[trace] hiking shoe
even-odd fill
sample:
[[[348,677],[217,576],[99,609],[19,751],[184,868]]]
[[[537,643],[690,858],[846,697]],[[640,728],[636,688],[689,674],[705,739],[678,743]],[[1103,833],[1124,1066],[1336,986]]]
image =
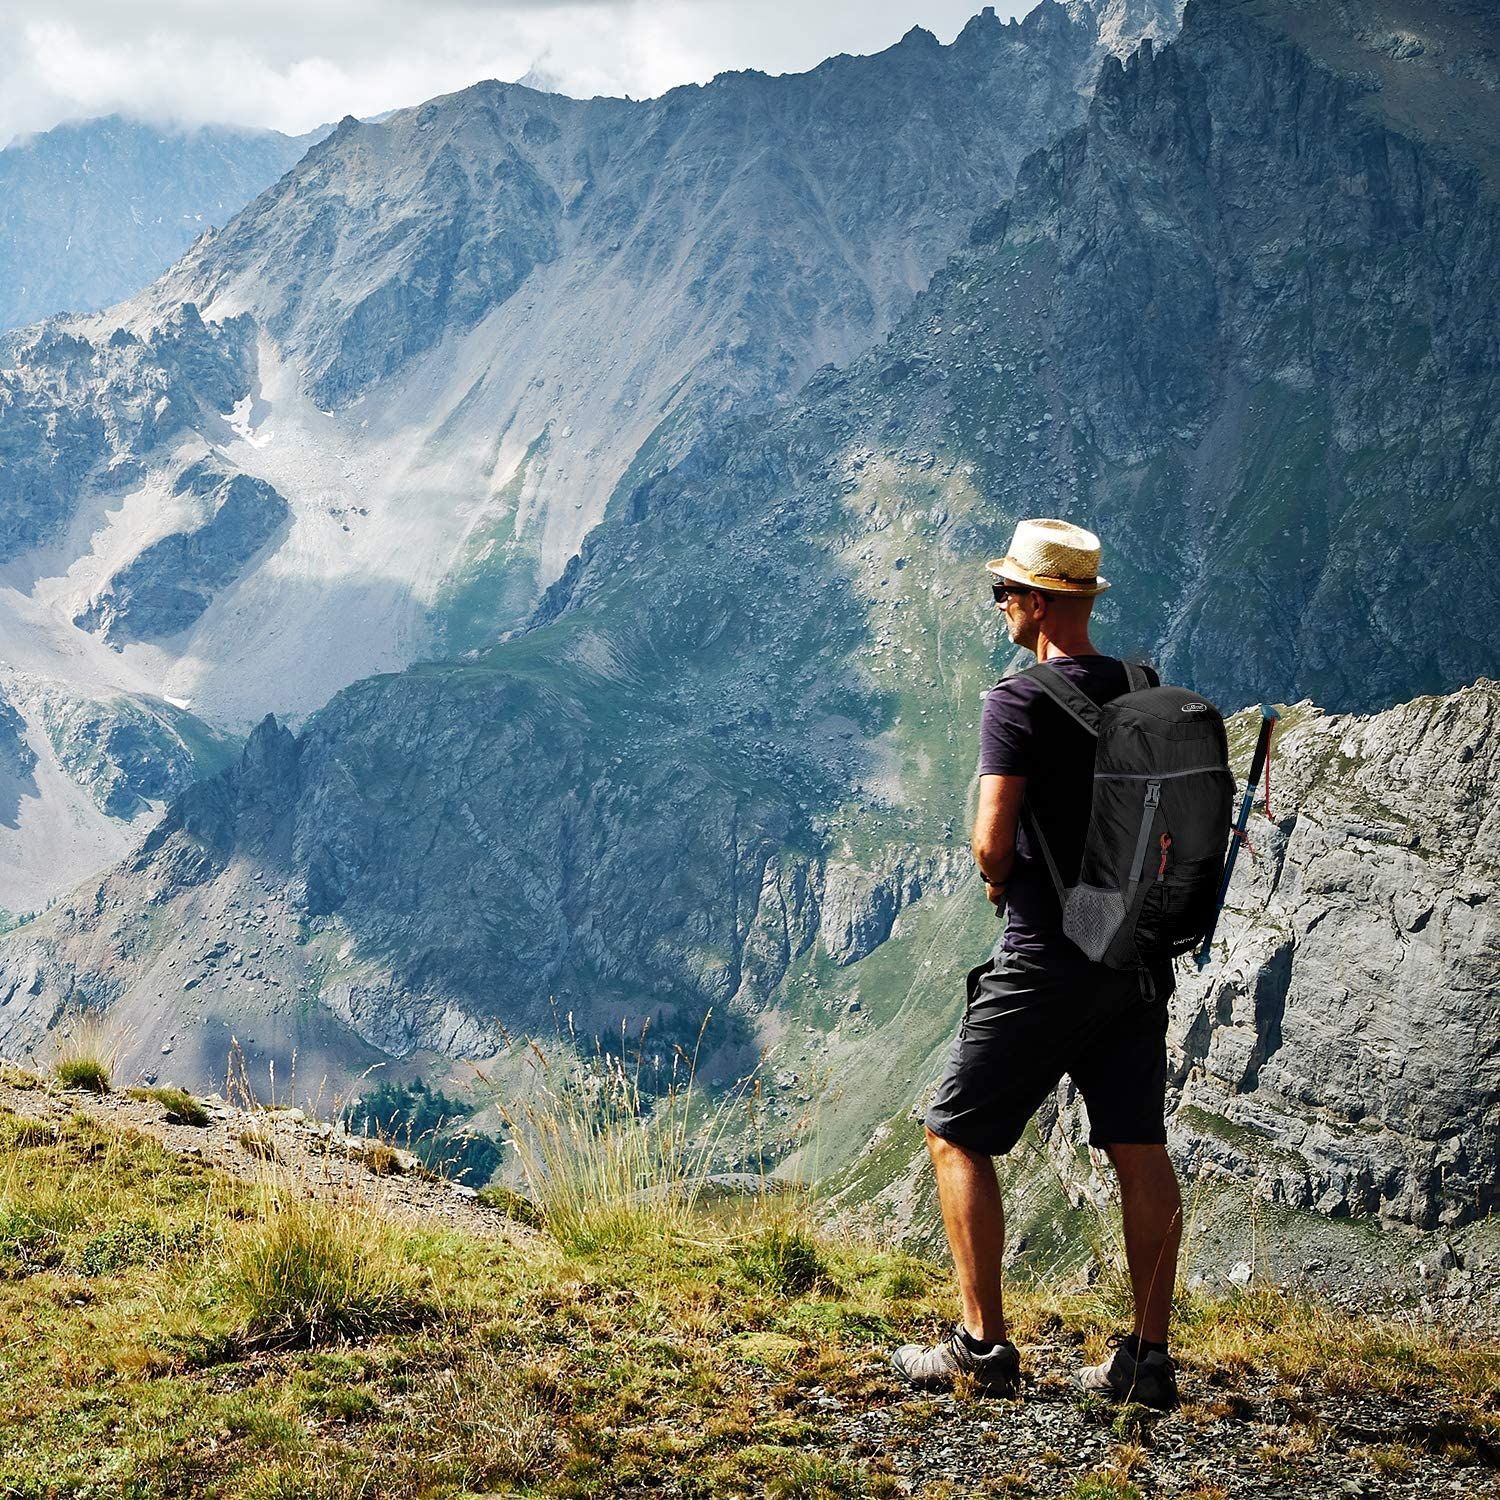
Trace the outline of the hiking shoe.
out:
[[[1083,1391],[1101,1395],[1116,1401],[1130,1401],[1165,1410],[1174,1409],[1178,1403],[1175,1362],[1168,1355],[1152,1350],[1139,1359],[1131,1353],[1125,1335],[1115,1335],[1108,1341],[1114,1353],[1105,1362],[1082,1370],[1078,1376],[1078,1385]]]
[[[977,1354],[970,1350],[959,1325],[946,1340],[934,1346],[904,1345],[893,1352],[891,1358],[893,1366],[913,1386],[920,1389],[951,1389],[960,1373],[973,1376],[980,1390],[990,1394],[1013,1395],[1020,1384],[1020,1358],[1018,1349],[1008,1340],[997,1344],[988,1354]]]

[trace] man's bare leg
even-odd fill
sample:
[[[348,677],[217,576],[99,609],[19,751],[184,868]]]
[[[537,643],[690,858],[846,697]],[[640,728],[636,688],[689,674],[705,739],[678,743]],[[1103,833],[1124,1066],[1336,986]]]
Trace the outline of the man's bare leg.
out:
[[[1119,1178],[1126,1251],[1136,1311],[1135,1334],[1144,1342],[1166,1344],[1182,1226],[1181,1197],[1176,1175],[1164,1145],[1134,1144],[1105,1147]]]
[[[1006,1340],[1002,1295],[1001,1264],[1004,1242],[1004,1219],[998,1181],[991,1158],[955,1145],[928,1129],[925,1136],[934,1167],[945,1228],[959,1284],[965,1329],[977,1340],[996,1343]]]

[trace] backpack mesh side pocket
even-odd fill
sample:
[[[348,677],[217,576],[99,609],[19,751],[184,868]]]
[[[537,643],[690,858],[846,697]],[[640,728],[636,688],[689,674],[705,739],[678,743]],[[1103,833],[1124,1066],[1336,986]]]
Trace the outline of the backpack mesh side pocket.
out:
[[[1125,918],[1126,910],[1123,896],[1118,890],[1081,884],[1068,889],[1063,911],[1063,932],[1091,961],[1100,962],[1109,949]]]

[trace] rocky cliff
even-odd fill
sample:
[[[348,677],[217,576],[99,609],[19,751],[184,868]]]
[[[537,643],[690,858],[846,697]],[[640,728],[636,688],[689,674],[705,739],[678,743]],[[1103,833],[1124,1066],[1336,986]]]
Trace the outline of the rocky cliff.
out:
[[[74,561],[88,534],[67,537],[71,521],[93,529],[106,509],[140,488],[147,477],[143,457],[170,455],[202,426],[220,420],[245,396],[251,332],[247,319],[205,325],[196,305],[187,303],[168,311],[141,332],[92,326],[80,331],[58,320],[0,337],[0,467],[6,501],[0,516],[0,563],[7,564],[7,587],[34,597],[49,570]],[[62,557],[36,554],[45,544],[61,542]],[[22,611],[13,605],[6,613],[6,626]]]
[[[1428,7],[1423,52],[1399,57],[1363,36],[1368,12],[1196,0],[1178,43],[1107,69],[1084,126],[1026,162],[1014,198],[990,216],[876,352],[814,379],[791,408],[724,429],[674,463],[642,461],[523,631],[474,658],[372,678],[343,691],[295,736],[268,720],[235,772],[189,793],[118,871],[5,942],[0,1043],[33,1040],[70,995],[113,1005],[146,1036],[172,1029],[207,1067],[231,1024],[273,1056],[293,1047],[468,1054],[505,1049],[509,1033],[567,1012],[585,1034],[652,1017],[655,1036],[688,1037],[713,1006],[707,1076],[731,1077],[763,1045],[801,1094],[825,1079],[821,1168],[867,1153],[876,1123],[904,1114],[952,1033],[957,976],[995,937],[962,854],[976,722],[995,635],[978,563],[1002,549],[1017,515],[1055,510],[1098,526],[1111,552],[1101,644],[1156,653],[1172,676],[1226,702],[1316,696],[1342,714],[1289,732],[1287,818],[1305,787],[1309,813],[1267,840],[1283,874],[1210,988],[1181,991],[1184,1106],[1201,1112],[1193,1150],[1229,1156],[1257,1131],[1287,1155],[1284,1200],[1432,1224],[1485,1211],[1479,1184],[1494,1176],[1494,1058],[1485,1039],[1487,908],[1460,895],[1484,864],[1493,688],[1464,686],[1494,662],[1481,621],[1495,588],[1494,205],[1474,133],[1439,151],[1444,105],[1425,91],[1474,28],[1470,11]],[[1342,796],[1386,806],[1396,725],[1427,747],[1401,773],[1441,840],[1430,847],[1327,829]],[[1414,885],[1415,860],[1430,874],[1430,927],[1355,897]],[[800,1095],[766,1090],[773,1132]],[[1359,720],[1430,687],[1452,695]],[[1369,830],[1399,821],[1363,808],[1350,816]],[[1454,847],[1472,823],[1477,863]]]
[[[1239,867],[1215,967],[1184,979],[1175,1000],[1179,1132],[1192,1151],[1243,1177],[1265,1176],[1274,1200],[1332,1215],[1377,1214],[1430,1226],[1485,1216],[1498,1204],[1495,1151],[1500,1129],[1500,682],[1485,679],[1447,698],[1421,699],[1368,718],[1293,712],[1277,746],[1270,814],[1252,825],[1253,855]]]
[[[271,486],[246,474],[229,472],[210,460],[200,460],[181,471],[173,485],[173,496],[188,496],[195,517],[184,526],[147,545],[107,581],[73,622],[111,642],[173,635],[194,625],[222,589],[233,583],[260,550],[275,537],[290,513],[286,502]]]
[[[202,777],[215,774],[239,758],[240,742],[216,731],[179,706],[144,693],[129,693],[81,680],[59,681],[0,666],[0,824],[8,848],[35,849],[46,862],[46,879],[40,881],[22,861],[0,857],[0,905],[14,913],[34,914],[45,906],[54,890],[67,888],[123,855],[162,812],[164,804]]]

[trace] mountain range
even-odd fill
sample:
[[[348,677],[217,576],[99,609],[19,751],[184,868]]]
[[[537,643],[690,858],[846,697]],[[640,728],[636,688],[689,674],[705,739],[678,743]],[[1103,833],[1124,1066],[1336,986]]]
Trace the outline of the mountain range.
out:
[[[64,124],[14,140],[0,152],[0,330],[21,326],[55,314],[93,312],[126,298],[168,269],[200,235],[225,222],[288,170],[326,130],[293,137],[275,131],[216,125],[188,128],[113,115]]]
[[[879,338],[963,238],[976,212],[1006,194],[1022,157],[1081,115],[1105,48],[1176,25],[1170,0],[1046,0],[1022,22],[1002,24],[987,10],[946,47],[919,29],[876,57],[836,57],[807,75],[731,74],[648,101],[582,100],[491,82],[364,125],[349,119],[219,232],[205,235],[163,279],[105,315],[50,321],[0,342],[0,453],[8,497],[0,522],[0,622],[9,667],[50,688],[147,711],[187,710],[220,732],[244,733],[268,710],[297,721],[352,680],[486,645],[519,626],[595,524],[630,466],[678,455],[730,416],[785,399],[822,362],[846,362]],[[49,897],[123,847],[125,832],[64,788],[47,724],[27,721],[41,793],[21,797],[17,826],[0,840],[0,904],[17,908],[23,887]]]

